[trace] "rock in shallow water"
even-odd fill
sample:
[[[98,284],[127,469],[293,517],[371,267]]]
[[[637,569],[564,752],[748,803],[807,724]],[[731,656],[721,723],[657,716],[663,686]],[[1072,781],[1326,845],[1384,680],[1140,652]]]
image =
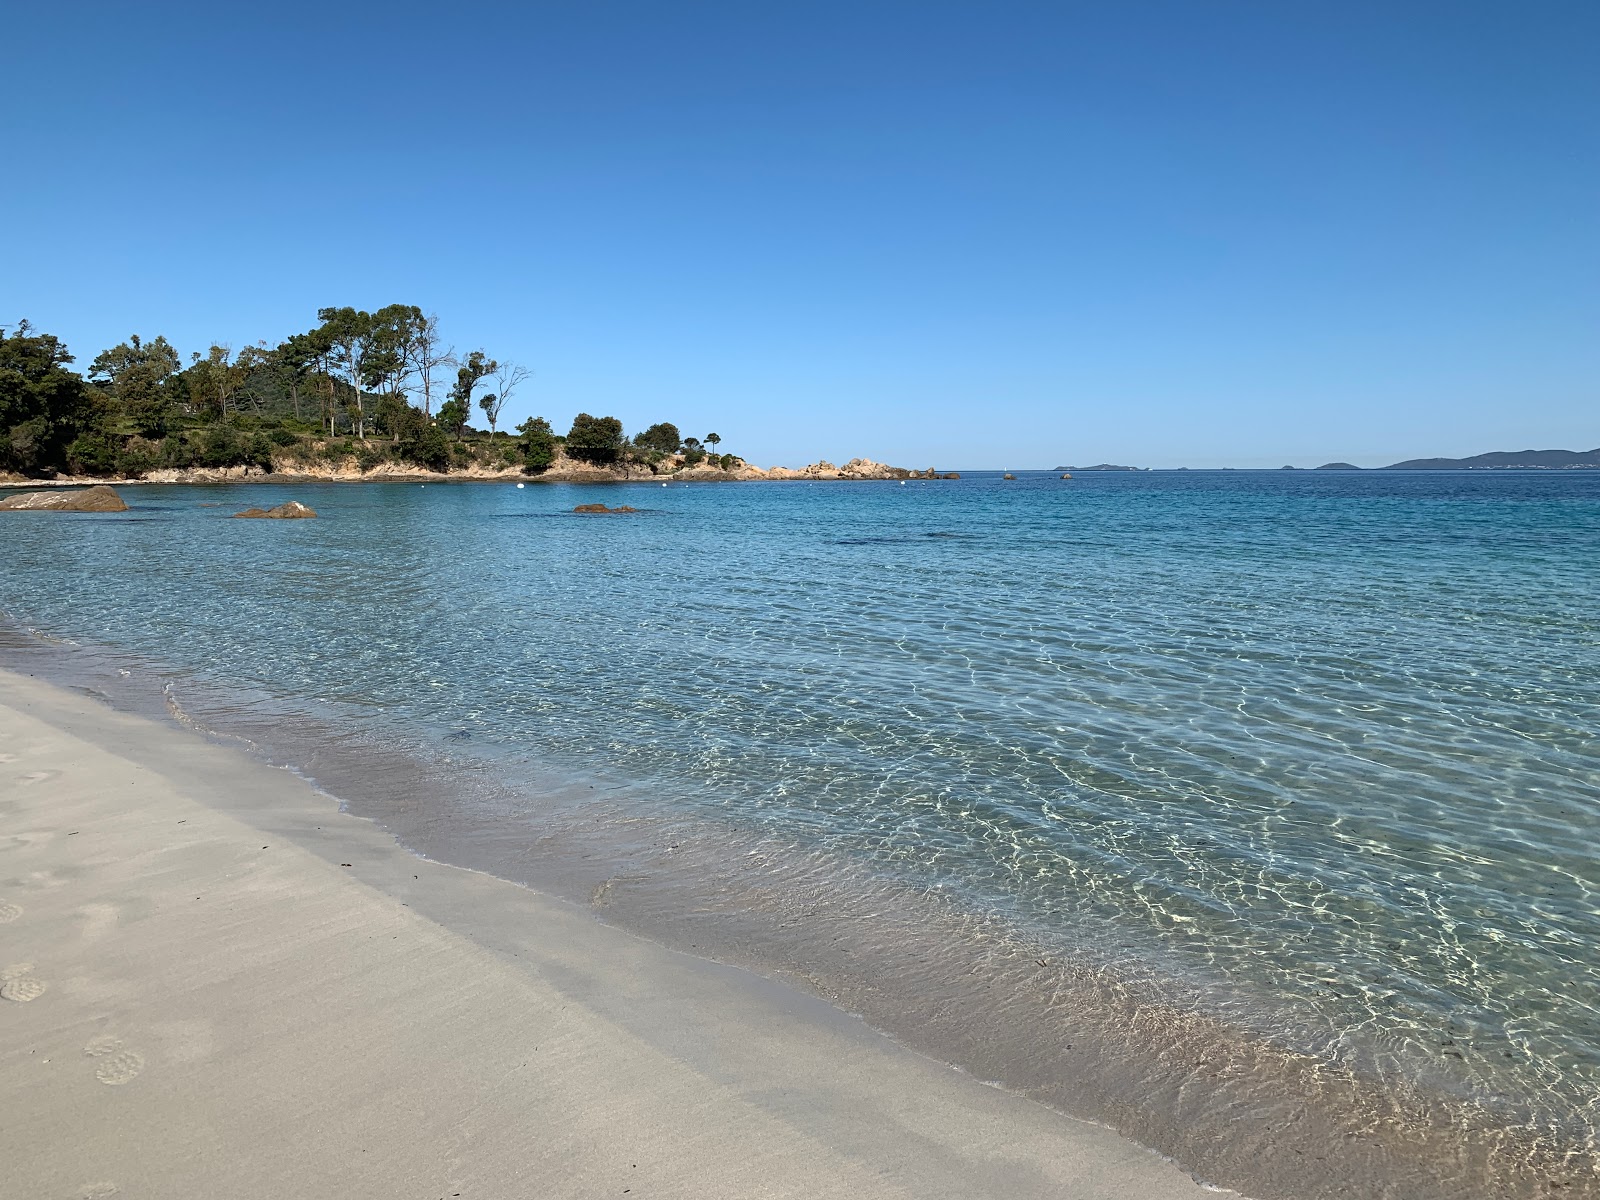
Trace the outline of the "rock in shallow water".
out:
[[[602,513],[609,514],[634,513],[639,510],[626,505],[615,508],[610,508],[603,504],[585,504],[574,507],[573,513]]]
[[[318,514],[311,508],[297,501],[289,501],[268,510],[253,507],[235,514],[234,518],[287,519],[315,518]]]
[[[96,485],[83,489],[23,493],[0,500],[0,510],[15,511],[126,512],[129,507],[113,489],[105,485]]]

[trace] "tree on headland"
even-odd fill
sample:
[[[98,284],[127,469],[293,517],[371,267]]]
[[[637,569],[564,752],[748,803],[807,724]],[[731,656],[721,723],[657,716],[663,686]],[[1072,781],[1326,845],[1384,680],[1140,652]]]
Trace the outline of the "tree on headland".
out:
[[[480,350],[473,351],[463,360],[458,363],[457,378],[445,403],[440,406],[439,419],[440,426],[459,440],[471,415],[474,391],[482,380],[494,373],[499,365]]]
[[[357,438],[366,440],[366,413],[363,391],[369,373],[373,370],[375,357],[384,352],[377,342],[372,314],[349,307],[318,309],[318,316],[330,348],[330,362],[343,376],[351,391],[347,406],[353,421]]]
[[[180,370],[181,358],[177,350],[161,335],[147,342],[135,334],[127,341],[98,354],[90,366],[90,380],[104,386],[123,410],[135,432],[144,437],[157,438],[165,435],[173,406],[173,394],[168,384]]]
[[[236,352],[220,340],[199,354],[182,356],[164,337],[134,337],[96,356],[91,380],[69,369],[72,358],[58,340],[24,325],[0,327],[0,469],[28,475],[143,475],[157,468],[339,469],[351,461],[364,472],[401,460],[440,470],[470,463],[492,468],[519,461],[531,475],[549,469],[562,457],[563,443],[572,461],[616,470],[619,477],[636,466],[674,470],[662,460],[682,451],[691,464],[705,461],[707,447],[669,422],[657,422],[631,441],[618,418],[580,413],[564,438],[541,416],[520,423],[515,443],[499,441],[499,424],[532,373],[512,361],[497,362],[480,349],[459,359],[440,340],[437,319],[413,305],[390,304],[370,312],[352,307],[321,308],[315,325],[271,345],[257,341]],[[477,409],[488,421],[484,434],[467,425]],[[454,382],[446,393],[440,377],[447,363]]]
[[[524,472],[531,474],[536,474],[548,468],[554,461],[557,442],[552,428],[547,420],[536,416],[528,419],[517,427],[519,435],[517,446],[523,460]]]
[[[218,419],[227,419],[229,402],[247,376],[251,360],[244,351],[238,360],[234,359],[231,348],[225,345],[212,345],[203,359],[197,352],[192,355],[192,365],[186,372],[192,406],[196,411],[209,414]]]
[[[479,401],[479,406],[490,425],[491,441],[496,434],[499,414],[516,389],[527,379],[530,373],[528,369],[508,360],[502,363],[493,363],[493,375],[497,389],[495,393],[484,396]]]
[[[74,359],[56,336],[36,332],[25,319],[9,334],[0,329],[0,469],[37,476],[57,473],[67,468],[72,447],[84,439],[104,438],[105,406],[79,374],[66,368]]]
[[[651,426],[635,437],[634,444],[647,453],[664,456],[677,453],[682,445],[683,440],[677,426],[666,421]]]
[[[566,451],[570,457],[595,465],[607,465],[617,462],[621,456],[624,442],[622,422],[614,417],[596,417],[581,412],[575,419],[566,439]]]
[[[716,448],[720,443],[722,439],[718,433],[712,432],[707,435],[704,442],[712,447],[711,454],[716,455]]]
[[[423,314],[420,308],[412,307],[409,311],[408,337],[405,342],[404,351],[410,371],[417,382],[423,401],[422,410],[425,416],[432,417],[434,398],[440,386],[437,375],[440,370],[454,364],[454,350],[443,345],[439,330],[439,317],[435,314]]]

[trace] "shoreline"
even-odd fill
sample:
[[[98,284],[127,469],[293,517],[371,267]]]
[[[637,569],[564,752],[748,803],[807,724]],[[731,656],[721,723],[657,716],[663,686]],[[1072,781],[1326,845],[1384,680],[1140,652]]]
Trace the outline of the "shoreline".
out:
[[[1258,1198],[1346,1195],[1352,1185],[1375,1197],[1503,1197],[1540,1195],[1546,1178],[1572,1197],[1595,1195],[1593,1162],[1562,1161],[1518,1126],[1449,1102],[1447,1080],[1419,1089],[1384,1071],[1364,1072],[1218,1020],[1165,988],[1150,990],[1114,966],[1109,976],[1088,957],[1034,965],[1037,948],[987,920],[976,926],[940,899],[875,886],[729,825],[657,820],[636,808],[637,796],[596,804],[592,793],[553,800],[572,807],[565,821],[527,808],[528,794],[450,796],[463,764],[405,759],[405,748],[361,737],[354,749],[332,728],[309,726],[313,758],[283,757],[278,716],[256,712],[248,695],[219,721],[228,685],[178,679],[165,670],[161,712],[134,704],[167,728],[179,725],[250,748],[243,756],[265,770],[301,772],[326,804],[330,796],[408,852],[527,888],[604,922],[604,927],[775,983],[843,1017],[848,1012],[929,1061],[955,1063],[965,1078],[996,1080],[1011,1093],[1171,1155],[1189,1170]],[[53,677],[121,708],[137,695],[128,671],[73,643],[83,656],[72,665],[48,651],[13,669],[54,665]],[[1282,1095],[1261,1110],[1263,1078]]]
[[[777,466],[765,469],[746,464],[730,469],[702,466],[681,467],[654,474],[648,468],[623,470],[580,464],[564,458],[548,469],[531,475],[519,467],[488,468],[480,466],[439,472],[422,466],[389,464],[364,472],[350,463],[312,471],[266,470],[244,466],[205,468],[160,469],[138,476],[59,476],[47,479],[0,474],[0,488],[66,488],[102,485],[117,487],[150,485],[422,482],[552,484],[640,484],[820,481],[851,482],[893,482],[961,479],[959,473],[899,468],[859,457],[839,467],[825,460],[797,469]]]
[[[613,1193],[696,1196],[1056,1196],[1195,1200],[1207,1191],[1166,1161],[1101,1127],[1073,1119],[912,1053],[824,1002],[739,969],[667,949],[526,887],[410,854],[376,823],[338,811],[325,792],[200,735],[149,721],[12,671],[0,671],[6,837],[0,875],[7,996],[0,1033],[1,1089],[14,1116],[0,1139],[14,1185],[40,1194],[415,1195],[503,1195],[517,1185],[541,1194]]]

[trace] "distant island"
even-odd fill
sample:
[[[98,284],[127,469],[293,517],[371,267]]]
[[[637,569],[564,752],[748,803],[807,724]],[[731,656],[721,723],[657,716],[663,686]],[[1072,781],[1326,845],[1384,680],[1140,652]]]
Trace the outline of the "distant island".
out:
[[[1392,471],[1447,471],[1533,469],[1600,469],[1600,448],[1584,452],[1561,450],[1506,452],[1492,452],[1460,459],[1438,457],[1408,460],[1373,469]],[[1315,469],[1327,471],[1355,471],[1363,469],[1349,463],[1333,461]]]
[[[1461,459],[1443,458],[1430,458],[1406,460],[1377,470],[1441,471],[1512,469],[1600,469],[1600,448],[1587,451],[1549,450],[1528,450],[1516,452],[1492,452]]]
[[[1058,466],[1051,469],[1057,472],[1135,472],[1149,469],[1131,466],[1108,464],[1099,464],[1090,466]]]

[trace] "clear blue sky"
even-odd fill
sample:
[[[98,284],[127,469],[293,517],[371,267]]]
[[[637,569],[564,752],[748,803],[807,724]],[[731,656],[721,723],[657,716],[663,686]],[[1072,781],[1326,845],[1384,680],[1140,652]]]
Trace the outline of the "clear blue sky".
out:
[[[1,202],[0,309],[64,336],[82,364],[129,333],[165,334],[183,350],[280,338],[312,324],[319,305],[414,303],[439,313],[450,341],[527,363],[536,373],[507,416],[617,414],[631,430],[664,418],[763,464],[863,454],[909,466],[1020,467],[1110,461],[1150,465],[1375,464],[1415,455],[1600,445],[1600,11],[1596,0],[1365,2],[735,2],[92,4],[8,5],[0,93],[11,131]]]

